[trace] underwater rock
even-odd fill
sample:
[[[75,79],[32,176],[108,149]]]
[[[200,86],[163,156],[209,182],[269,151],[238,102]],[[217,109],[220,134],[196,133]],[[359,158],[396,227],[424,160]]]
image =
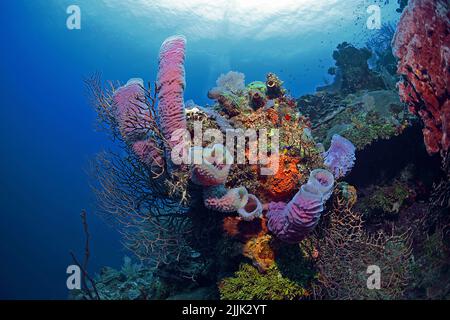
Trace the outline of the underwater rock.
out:
[[[185,85],[185,73],[184,66],[186,39],[182,36],[172,36],[164,41],[160,48],[159,59],[159,66],[157,80],[159,105],[158,103],[158,111],[160,119],[160,126],[166,140],[171,150],[178,142],[179,136],[175,131],[186,129],[186,121],[184,107],[184,100],[183,96]]]
[[[319,220],[324,209],[324,205],[331,195],[334,184],[334,178],[331,172],[321,169],[312,170],[308,183],[302,186],[300,190],[288,204],[280,202],[276,203],[273,202],[269,204],[268,223],[269,230],[281,240],[290,243],[298,243],[313,230]]]
[[[334,134],[339,134],[352,142],[358,150],[364,149],[376,141],[382,139],[389,139],[400,134],[408,127],[414,119],[414,116],[407,112],[406,108],[401,102],[397,92],[389,90],[379,90],[375,91],[362,91],[356,94],[350,94],[343,97],[326,93],[317,94],[314,99],[309,96],[300,97],[299,101],[300,111],[308,116],[312,114],[312,122],[313,134],[315,138],[326,146],[328,146]],[[316,113],[317,107],[314,106],[315,102],[330,112]]]
[[[432,154],[441,151],[447,152],[450,145],[450,111],[449,92],[450,66],[449,62],[450,56],[450,33],[449,1],[444,0],[411,0],[400,20],[393,42],[393,52],[399,58],[398,73],[403,74],[403,80],[399,84],[400,96],[409,106],[411,112],[420,116],[424,124],[423,134],[428,153]]]
[[[331,145],[327,152],[324,153],[324,163],[330,170],[333,174],[336,179],[338,179],[344,176],[351,170],[354,165],[355,161],[355,146],[348,140],[338,135],[333,135],[331,142]]]
[[[317,91],[321,91],[340,92],[344,94],[355,93],[361,90],[375,90],[386,89],[382,78],[370,69],[368,65],[368,60],[371,58],[372,54],[367,48],[358,49],[349,43],[343,42],[337,46],[337,48],[333,53],[333,57],[336,67],[330,68],[329,74],[336,75],[334,84],[328,86],[317,88]]]
[[[328,119],[331,119],[337,114],[344,110],[347,106],[340,95],[336,93],[324,92],[320,92],[312,96],[311,94],[301,96],[297,101],[298,107],[300,112],[307,117],[312,122],[312,126],[315,127],[323,123],[327,122]]]

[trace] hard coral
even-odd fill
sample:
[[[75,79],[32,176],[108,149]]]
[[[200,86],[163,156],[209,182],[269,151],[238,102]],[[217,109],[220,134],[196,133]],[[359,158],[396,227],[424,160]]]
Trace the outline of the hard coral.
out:
[[[345,42],[339,44],[333,54],[333,58],[336,62],[336,68],[330,68],[329,73],[335,75],[335,83],[326,87],[318,88],[318,91],[330,91],[334,92],[338,91],[345,94],[354,93],[361,90],[368,89],[370,90],[385,89],[384,81],[368,67],[368,60],[372,54],[367,48],[358,49],[349,43]]]
[[[403,80],[398,84],[401,97],[409,106],[411,111],[421,117],[424,123],[423,134],[428,153],[432,154],[440,151],[447,152],[450,145],[450,105],[448,92],[450,75],[450,51],[449,47],[450,41],[450,17],[449,2],[445,0],[411,0],[400,20],[393,42],[393,49],[395,54],[400,60],[398,66],[398,72],[403,75]]]

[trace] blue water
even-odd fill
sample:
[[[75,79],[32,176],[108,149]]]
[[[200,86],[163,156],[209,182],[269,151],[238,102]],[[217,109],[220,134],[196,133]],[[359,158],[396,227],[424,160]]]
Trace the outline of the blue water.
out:
[[[0,139],[2,151],[0,161],[0,299],[66,299],[65,269],[72,262],[68,251],[73,250],[81,257],[84,239],[79,214],[84,207],[88,210],[92,237],[90,271],[94,272],[104,265],[118,267],[125,253],[116,232],[95,215],[95,200],[88,185],[89,178],[86,172],[90,160],[98,152],[109,147],[110,143],[103,133],[95,131],[95,116],[82,80],[97,71],[102,72],[102,79],[125,81],[132,77],[140,77],[149,82],[155,79],[159,46],[166,37],[180,32],[188,38],[186,69],[187,86],[184,99],[192,99],[199,104],[209,103],[206,93],[220,74],[232,70],[245,73],[247,82],[264,79],[266,72],[276,72],[294,96],[314,91],[317,86],[332,80],[326,70],[333,65],[332,51],[342,40],[362,45],[372,32],[365,27],[368,5],[377,3],[381,5],[384,22],[397,20],[396,2],[349,0],[282,0],[234,1],[216,0],[212,6],[209,1],[141,0],[130,1],[108,0],[10,0],[0,2],[0,31],[2,46],[0,53]],[[77,4],[82,11],[81,30],[68,30],[66,26],[66,7]]]

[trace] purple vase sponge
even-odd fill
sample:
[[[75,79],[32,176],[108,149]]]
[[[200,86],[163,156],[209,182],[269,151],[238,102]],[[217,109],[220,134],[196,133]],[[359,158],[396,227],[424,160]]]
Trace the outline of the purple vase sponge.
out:
[[[283,241],[290,243],[297,243],[304,239],[314,228],[317,224],[324,209],[324,204],[330,197],[332,193],[334,182],[334,178],[332,173],[326,170],[320,169],[316,169],[311,172],[308,182],[301,187],[299,191],[288,204],[282,202],[270,203],[268,207],[268,228],[276,237]]]
[[[355,161],[355,146],[348,140],[339,135],[335,134],[332,138],[330,148],[324,154],[324,163],[329,169],[333,174],[336,179],[338,179],[346,175],[353,168]]]

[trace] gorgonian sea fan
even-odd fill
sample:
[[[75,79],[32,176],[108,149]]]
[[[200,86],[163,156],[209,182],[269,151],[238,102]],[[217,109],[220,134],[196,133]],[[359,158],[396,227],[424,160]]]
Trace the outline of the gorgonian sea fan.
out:
[[[114,112],[118,127],[122,136],[126,142],[131,143],[141,139],[145,136],[151,117],[148,107],[145,103],[145,90],[143,86],[143,79],[130,79],[125,85],[117,89],[113,96],[113,100]]]
[[[333,174],[336,179],[340,178],[344,176],[353,168],[355,161],[355,146],[348,140],[339,135],[335,134],[332,138],[330,148],[324,154],[324,163],[330,170]]]

